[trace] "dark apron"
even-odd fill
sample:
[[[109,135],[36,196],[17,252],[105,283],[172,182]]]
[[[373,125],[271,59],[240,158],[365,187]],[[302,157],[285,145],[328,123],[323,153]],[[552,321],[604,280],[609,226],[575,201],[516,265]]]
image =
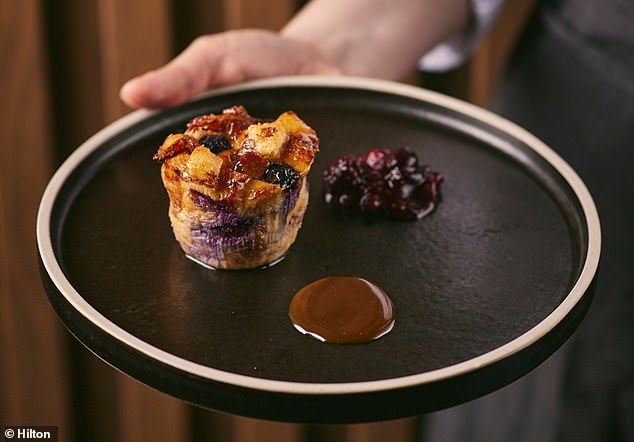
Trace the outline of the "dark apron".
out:
[[[600,271],[593,304],[579,329],[567,343],[542,365],[520,380],[488,396],[457,407],[427,416],[423,426],[423,439],[431,441],[634,441],[634,0],[562,0],[542,3],[514,53],[494,101],[494,110],[532,132],[553,148],[577,171],[592,193],[600,215],[603,239]]]

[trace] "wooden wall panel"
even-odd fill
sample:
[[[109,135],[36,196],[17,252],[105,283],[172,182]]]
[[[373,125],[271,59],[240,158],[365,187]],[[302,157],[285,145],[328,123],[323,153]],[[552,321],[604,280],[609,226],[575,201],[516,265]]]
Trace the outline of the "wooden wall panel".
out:
[[[43,1],[43,15],[46,19],[43,24],[48,58],[49,92],[52,100],[50,118],[53,125],[56,147],[52,150],[57,164],[68,156],[77,146],[101,127],[104,119],[101,103],[101,56],[99,52],[97,10],[95,1],[75,0],[59,0],[55,1]]]
[[[297,7],[295,0],[235,0],[224,2],[224,13],[225,29],[254,28],[260,28],[274,30],[279,30],[295,12]]]
[[[150,69],[159,67],[171,58],[173,33],[171,18],[172,6],[168,0],[98,0],[98,22],[102,78],[101,91],[105,120],[109,122],[121,116],[128,111],[119,98],[119,89],[125,81]]]
[[[467,100],[483,107],[487,107],[491,99],[506,62],[517,40],[525,26],[535,6],[535,0],[517,0],[512,2],[508,2],[501,12],[499,17],[491,31],[476,49],[469,65],[469,72],[464,81],[468,91]]]
[[[49,117],[50,113],[40,20],[41,12],[38,2],[30,0],[20,2],[4,0],[0,2],[0,59],[4,61],[0,73],[0,107],[2,114],[0,121],[0,155],[3,159],[0,179],[0,422],[5,425],[37,424],[42,425],[58,425],[62,434],[68,427],[71,413],[67,396],[68,386],[65,355],[64,332],[49,304],[40,282],[35,241],[35,219],[40,197],[52,169],[52,138]]]
[[[233,441],[248,442],[263,442],[267,441],[286,442],[304,442],[301,425],[276,422],[269,422],[260,420],[244,418],[234,419]]]
[[[131,379],[124,375],[118,374],[118,405],[120,426],[118,440],[127,442],[162,441],[185,441],[189,440],[190,433],[188,412],[191,407],[181,401],[154,390]]]
[[[347,433],[349,442],[380,442],[384,441],[397,442],[413,442],[419,440],[419,428],[421,421],[419,417],[407,418],[368,424],[349,425]]]
[[[180,52],[198,36],[206,34],[219,32],[226,29],[225,18],[225,0],[182,0],[172,7],[172,24],[174,39],[174,48],[175,52]]]

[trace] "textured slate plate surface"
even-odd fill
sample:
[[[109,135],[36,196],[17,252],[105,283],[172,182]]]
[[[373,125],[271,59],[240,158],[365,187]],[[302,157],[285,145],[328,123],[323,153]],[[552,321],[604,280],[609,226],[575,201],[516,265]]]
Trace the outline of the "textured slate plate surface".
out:
[[[591,199],[575,174],[548,149],[516,127],[485,112],[427,92],[388,83],[346,79],[295,78],[266,81],[222,91],[176,109],[155,113],[138,113],[111,126],[86,143],[58,172],[43,199],[38,228],[44,278],[52,303],[70,330],[99,356],[150,385],[191,402],[231,412],[272,419],[310,421],[374,420],[405,415],[450,405],[490,391],[528,371],[554,350],[577,325],[586,307],[598,257],[598,222]],[[241,271],[210,271],[185,258],[174,240],[167,216],[168,199],[160,181],[159,165],[150,159],[165,136],[199,114],[242,103],[254,116],[271,117],[291,108],[319,133],[322,148],[310,174],[310,202],[299,237],[283,261],[268,269]],[[384,221],[325,205],[322,196],[321,174],[326,165],[339,155],[408,145],[417,151],[420,159],[445,175],[440,205],[430,216],[415,222]],[[288,318],[288,305],[295,292],[308,283],[328,275],[358,275],[384,288],[395,304],[397,322],[391,333],[369,344],[349,346],[324,344],[296,332]],[[363,405],[356,413],[339,416],[333,400],[354,403],[363,397]],[[432,387],[435,398],[425,398]]]

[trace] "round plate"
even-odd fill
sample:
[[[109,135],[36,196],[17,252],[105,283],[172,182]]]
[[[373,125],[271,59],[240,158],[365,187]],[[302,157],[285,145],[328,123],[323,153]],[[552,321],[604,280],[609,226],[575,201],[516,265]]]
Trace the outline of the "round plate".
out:
[[[499,388],[529,371],[551,354],[576,328],[589,304],[600,253],[600,225],[590,194],[572,169],[539,140],[509,122],[471,105],[418,88],[394,83],[356,78],[297,77],[263,80],[221,90],[174,109],[158,112],[137,111],[103,129],[73,153],[51,180],[41,202],[37,231],[43,278],[51,303],[69,330],[91,350],[112,365],[155,388],[192,403],[232,413],[273,420],[309,422],[358,422],[403,417],[458,404]],[[182,130],[189,118],[242,103],[252,115],[271,118],[286,110],[293,110],[318,132],[322,146],[310,175],[310,201],[299,236],[283,261],[270,268],[244,271],[211,271],[185,258],[173,236],[167,215],[168,201],[153,154],[169,132]],[[432,214],[414,223],[377,219],[327,205],[322,198],[321,175],[328,162],[341,155],[410,145],[423,161],[445,176],[440,204]],[[288,318],[288,306],[295,292],[310,282],[331,275],[359,276],[379,285],[390,295],[396,309],[396,324],[390,334],[361,346],[325,344],[297,332]]]

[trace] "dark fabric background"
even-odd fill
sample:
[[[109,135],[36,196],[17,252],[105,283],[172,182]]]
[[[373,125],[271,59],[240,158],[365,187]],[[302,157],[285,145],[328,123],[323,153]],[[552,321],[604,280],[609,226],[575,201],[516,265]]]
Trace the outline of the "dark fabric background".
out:
[[[435,441],[634,441],[634,80],[634,2],[623,0],[568,0],[541,4],[532,22],[512,58],[494,101],[494,110],[531,131],[562,155],[584,180],[595,200],[602,224],[602,254],[598,285],[590,311],[576,334],[547,361],[527,376],[502,390],[464,405],[428,416],[425,421],[425,439]]]

